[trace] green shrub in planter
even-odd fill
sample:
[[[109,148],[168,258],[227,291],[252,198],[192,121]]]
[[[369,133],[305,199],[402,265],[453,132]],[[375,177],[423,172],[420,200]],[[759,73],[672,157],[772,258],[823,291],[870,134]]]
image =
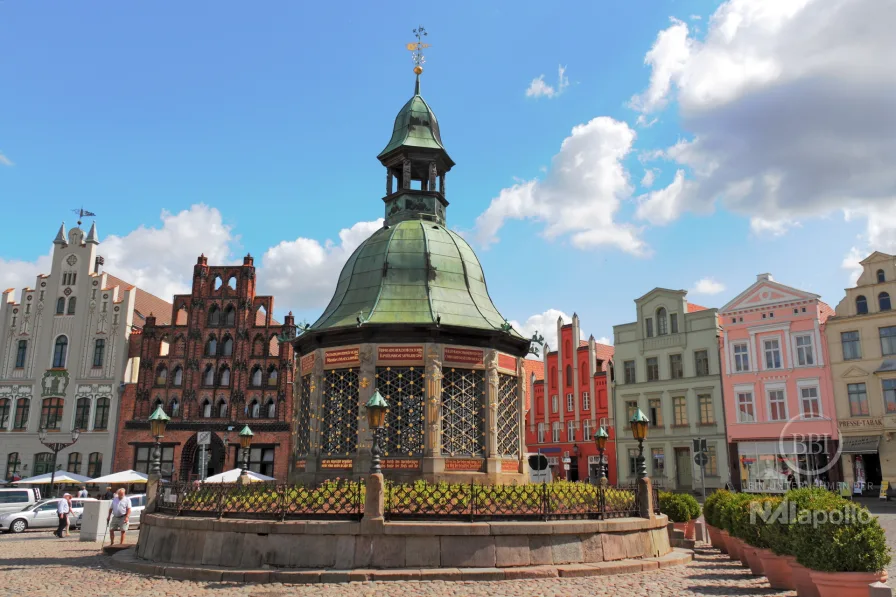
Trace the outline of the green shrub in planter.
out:
[[[759,496],[742,506],[745,511],[745,517],[737,519],[742,522],[737,536],[745,541],[751,546],[763,549],[770,548],[770,533],[765,529],[776,524],[782,511],[780,507],[785,500],[780,496]]]
[[[796,551],[797,534],[794,527],[801,517],[811,516],[810,507],[826,509],[833,508],[847,501],[826,489],[813,487],[808,487],[788,491],[784,496],[783,501],[778,508],[770,513],[770,517],[763,521],[759,533],[759,540],[776,554],[794,556]]]
[[[689,505],[683,498],[691,496],[686,496],[669,492],[661,492],[659,495],[659,504],[661,513],[666,514],[671,522],[680,523],[688,522],[691,518],[691,509]]]
[[[735,493],[727,500],[722,504],[721,509],[720,524],[722,529],[737,537],[738,519],[741,513],[741,506],[757,497],[755,494],[741,493]]]
[[[684,503],[688,506],[690,513],[690,520],[694,520],[698,518],[701,514],[701,508],[699,503],[693,495],[689,494],[682,494],[682,499]]]
[[[794,538],[792,546],[798,562],[805,567],[822,572],[879,572],[889,565],[891,557],[885,534],[877,518],[864,507],[842,499],[838,503],[832,500],[819,500],[809,503],[806,510],[811,513],[811,517],[802,516],[792,527]]]
[[[720,514],[720,506],[730,497],[731,493],[726,490],[722,489],[712,493],[705,501],[703,507],[704,518],[707,524],[720,529],[720,524],[719,520]]]

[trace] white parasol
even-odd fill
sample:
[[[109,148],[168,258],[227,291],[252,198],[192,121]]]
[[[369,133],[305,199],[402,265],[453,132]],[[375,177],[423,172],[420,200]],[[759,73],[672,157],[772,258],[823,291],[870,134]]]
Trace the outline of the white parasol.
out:
[[[91,481],[92,484],[105,484],[109,485],[124,484],[138,484],[147,483],[148,477],[146,474],[138,472],[134,470],[126,470],[96,478]]]
[[[234,469],[206,478],[205,483],[233,483],[237,482],[242,472],[242,469]],[[274,481],[274,478],[251,471],[248,471],[249,482],[259,482]]]
[[[91,478],[65,471],[57,471],[54,476],[51,472],[23,479],[15,482],[18,484],[28,484],[32,485],[41,484],[51,484],[51,477],[54,484],[82,484],[91,483]]]

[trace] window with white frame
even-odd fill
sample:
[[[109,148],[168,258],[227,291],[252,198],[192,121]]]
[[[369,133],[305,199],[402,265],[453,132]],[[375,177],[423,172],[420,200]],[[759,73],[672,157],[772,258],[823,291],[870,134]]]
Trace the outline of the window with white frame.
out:
[[[628,448],[629,470],[629,474],[634,477],[637,473],[637,466],[638,450],[634,448]]]
[[[803,366],[810,366],[815,364],[812,336],[810,335],[801,335],[795,337],[798,365]]]
[[[638,409],[638,405],[637,401],[625,401],[626,409],[626,418],[625,420],[627,426],[629,423],[634,416]]]
[[[857,417],[869,415],[869,409],[865,383],[847,384],[850,412],[850,416]]]
[[[679,331],[678,322],[678,318],[677,313],[672,313],[669,315],[670,321],[670,328],[672,334],[677,334]]]
[[[737,392],[737,421],[740,423],[751,423],[756,421],[755,412],[755,407],[753,397],[753,393],[749,391],[743,391],[741,392]]]
[[[545,435],[545,426],[543,422],[537,424],[537,439],[538,443],[544,443]]]
[[[817,386],[813,386],[800,387],[801,405],[801,414],[803,418],[820,418],[822,415],[820,400]]]
[[[882,389],[884,398],[885,410],[887,414],[896,412],[896,379],[886,379],[882,381]]]
[[[567,442],[575,442],[575,427],[576,429],[575,421],[571,420],[567,422]]]
[[[782,367],[780,347],[780,341],[776,338],[764,340],[765,364],[767,369],[778,369]]]
[[[571,413],[574,409],[574,396],[571,392],[566,395],[566,399],[567,411]]]
[[[589,392],[584,392],[582,396],[582,407],[583,411],[587,411],[590,410],[591,405]]]
[[[782,421],[787,419],[787,414],[785,393],[783,389],[770,389],[767,393],[769,410],[769,421]]]
[[[556,421],[552,423],[552,440],[555,444],[560,442],[561,428],[560,422]]]
[[[592,441],[592,421],[589,419],[585,419],[583,423],[583,441]]]
[[[739,343],[733,345],[735,371],[740,372],[746,372],[750,371],[749,346],[747,343]]]
[[[552,412],[556,413],[557,411],[558,413],[558,406],[559,398],[557,395],[553,395],[552,398]]]

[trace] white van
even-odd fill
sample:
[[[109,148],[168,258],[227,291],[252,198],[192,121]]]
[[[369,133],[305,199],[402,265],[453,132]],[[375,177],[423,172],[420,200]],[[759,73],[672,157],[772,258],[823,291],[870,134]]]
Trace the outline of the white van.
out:
[[[25,507],[40,501],[41,497],[39,488],[22,488],[14,487],[12,488],[0,488],[0,514],[22,510]]]

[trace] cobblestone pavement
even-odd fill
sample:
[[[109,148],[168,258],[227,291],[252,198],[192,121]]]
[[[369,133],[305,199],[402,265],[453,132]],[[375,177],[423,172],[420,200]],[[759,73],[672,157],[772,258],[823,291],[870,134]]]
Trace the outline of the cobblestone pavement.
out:
[[[70,539],[57,540],[48,532],[29,532],[18,536],[0,535],[0,596],[53,597],[125,597],[151,595],[155,597],[213,595],[217,597],[284,597],[289,596],[360,597],[388,595],[392,597],[421,596],[559,597],[691,596],[708,595],[717,596],[772,595],[792,597],[795,593],[771,590],[763,577],[752,577],[746,569],[711,550],[698,549],[693,564],[648,573],[600,577],[487,582],[417,582],[298,585],[239,585],[228,583],[201,583],[152,578],[109,569],[107,556],[101,556],[98,547],[79,542],[75,533]],[[136,540],[136,532],[128,535],[128,543]]]

